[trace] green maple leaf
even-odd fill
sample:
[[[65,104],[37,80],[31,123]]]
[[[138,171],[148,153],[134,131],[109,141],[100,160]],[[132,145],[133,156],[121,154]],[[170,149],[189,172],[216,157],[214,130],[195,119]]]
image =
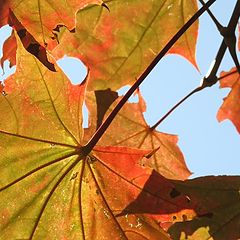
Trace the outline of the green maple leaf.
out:
[[[1,168],[0,193],[1,200],[0,209],[1,221],[0,238],[17,239],[103,239],[109,237],[109,229],[111,229],[111,236],[117,239],[138,239],[139,234],[149,239],[156,239],[160,236],[164,239],[169,239],[167,235],[155,221],[144,215],[134,216],[130,223],[124,216],[117,218],[116,214],[120,211],[144,189],[144,182],[136,185],[133,179],[144,174],[149,175],[152,171],[143,169],[137,162],[148,152],[135,149],[111,147],[98,147],[89,155],[84,154],[81,143],[83,137],[82,118],[82,108],[87,80],[81,85],[73,86],[60,70],[53,72],[44,67],[37,59],[25,50],[20,41],[18,41],[17,68],[16,74],[6,81],[0,100],[0,108],[3,113],[0,123],[0,147],[1,155],[0,164]],[[122,176],[130,166],[136,169],[131,175]],[[128,188],[125,194],[121,194],[122,188]],[[137,226],[134,230],[130,229],[133,223]],[[117,168],[120,161],[122,170]]]

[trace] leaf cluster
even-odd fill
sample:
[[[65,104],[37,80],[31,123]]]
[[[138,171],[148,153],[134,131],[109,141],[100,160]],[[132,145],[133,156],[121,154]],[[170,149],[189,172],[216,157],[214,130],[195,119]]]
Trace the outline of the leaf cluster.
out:
[[[177,136],[160,132],[156,128],[184,101],[192,95],[220,81],[221,87],[232,87],[217,115],[219,120],[230,119],[240,133],[240,100],[239,65],[236,52],[236,42],[235,31],[240,11],[240,2],[236,0],[236,5],[227,27],[222,26],[208,8],[216,1],[211,0],[206,3],[200,0],[202,7],[198,9],[197,1],[133,0],[122,1],[118,0],[54,1],[38,1],[2,0],[0,7],[0,27],[9,24],[13,29],[12,34],[4,43],[1,65],[8,59],[11,65],[16,65],[16,72],[0,85],[1,94],[0,99],[0,169],[1,173],[0,186],[0,239],[132,239],[193,239],[236,240],[240,238],[240,206],[239,199],[240,177],[212,176],[187,180],[191,173],[187,167],[182,153],[177,144]],[[210,73],[203,78],[202,85],[192,91],[152,126],[147,125],[143,115],[147,108],[139,89],[140,85],[160,60],[168,53],[176,53],[184,57],[196,67],[195,54],[198,30],[198,17],[206,11],[215,23],[223,39]],[[80,58],[88,69],[88,74],[81,84],[73,85],[58,66],[56,61],[66,55]],[[220,64],[228,48],[236,66],[229,72],[217,76]],[[82,108],[86,103],[89,113],[88,128],[83,128],[83,119]],[[126,85],[131,85],[130,89],[123,97],[119,97],[116,90]],[[132,93],[139,97],[137,103],[127,102]]]

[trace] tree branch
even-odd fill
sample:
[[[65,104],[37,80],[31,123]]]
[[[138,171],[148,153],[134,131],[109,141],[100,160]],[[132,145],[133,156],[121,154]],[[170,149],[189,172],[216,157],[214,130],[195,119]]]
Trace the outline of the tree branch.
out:
[[[227,27],[222,26],[209,9],[207,11],[213,21],[218,29],[220,33],[223,37],[226,45],[229,50],[231,56],[237,68],[239,73],[240,73],[240,68],[238,59],[236,51],[236,40],[235,31],[237,23],[239,18],[240,12],[240,1],[237,1],[233,12],[231,18]],[[203,0],[199,0],[204,7],[205,3]]]
[[[203,82],[202,80],[202,85],[205,89],[205,87],[210,87],[215,84],[218,80],[217,76],[217,72],[219,68],[227,48],[228,47],[231,53],[231,51],[229,46],[228,39],[230,42],[230,38],[233,38],[232,37],[232,31],[235,37],[235,29],[237,25],[239,17],[240,11],[240,1],[237,1],[231,17],[228,24],[227,29],[229,30],[227,30],[231,36],[231,37],[229,37],[228,34],[224,38],[221,44],[218,52],[216,57],[214,61],[214,64],[208,75],[204,77]],[[239,63],[234,61],[239,72]],[[231,54],[232,56],[234,60],[234,58],[233,55]],[[234,48],[235,50],[235,45]]]

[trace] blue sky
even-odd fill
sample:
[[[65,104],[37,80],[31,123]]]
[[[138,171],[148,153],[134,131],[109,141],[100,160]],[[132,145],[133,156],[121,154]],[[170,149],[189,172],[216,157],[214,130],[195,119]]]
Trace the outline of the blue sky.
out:
[[[185,156],[187,164],[190,169],[194,173],[192,177],[207,175],[240,175],[240,161],[239,156],[240,136],[233,125],[230,121],[225,121],[219,124],[216,118],[217,112],[229,90],[220,90],[218,83],[216,85],[201,92],[193,96],[183,104],[158,127],[159,132],[160,131],[179,135],[179,145]],[[142,93],[147,103],[147,110],[145,117],[150,126],[153,124],[178,101],[192,90],[199,85],[201,78],[207,73],[208,69],[216,54],[221,41],[222,40],[214,25],[206,13],[200,20],[200,28],[197,49],[197,61],[200,71],[200,73],[190,64],[184,58],[174,55],[168,55],[160,62],[141,86]],[[221,1],[217,0],[211,9],[222,24],[227,24],[236,0]],[[84,78],[87,70],[76,60],[66,59],[60,62],[62,67],[72,80],[77,79]],[[224,60],[221,65],[220,69],[227,71],[234,65],[227,52]],[[11,32],[10,28],[5,27],[0,30],[0,48],[4,40]],[[10,71],[6,62],[5,65],[5,71],[7,75],[13,72],[14,68]],[[0,81],[7,76],[2,76],[2,69],[0,69]]]

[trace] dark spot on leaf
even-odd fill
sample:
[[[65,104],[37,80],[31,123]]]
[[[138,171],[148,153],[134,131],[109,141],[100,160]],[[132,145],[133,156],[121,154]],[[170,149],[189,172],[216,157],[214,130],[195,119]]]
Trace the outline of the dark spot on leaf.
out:
[[[173,221],[177,219],[177,217],[175,216],[173,216]]]
[[[47,56],[46,49],[47,44],[46,42],[44,43],[45,47],[41,46],[36,40],[23,26],[18,20],[14,14],[10,9],[9,12],[9,21],[17,32],[23,44],[23,45],[27,51],[37,57],[39,61],[50,70],[56,72],[56,70],[54,66],[55,65],[48,61]],[[24,36],[25,37],[26,37],[28,41],[23,41]]]
[[[38,58],[39,61],[50,70],[56,72],[56,70],[54,66],[54,64],[52,64],[52,63],[48,61],[46,52],[45,48],[40,45],[37,43],[32,43],[26,48],[28,52],[29,52]]]
[[[71,177],[70,180],[70,181],[76,178],[78,174],[78,172],[74,172]]]
[[[86,177],[84,177],[83,180],[83,182],[88,183],[89,183],[89,179]]]
[[[39,46],[40,48],[40,45],[36,43],[32,43],[27,47],[27,51],[36,56],[37,57],[40,51]]]
[[[86,158],[89,164],[93,164],[96,160],[96,158],[92,156],[87,156],[87,158]]]
[[[59,45],[58,33],[60,32],[60,28],[64,26],[65,25],[57,25],[52,31],[53,37],[52,35],[51,39],[56,40]]]
[[[54,64],[53,64],[49,62],[45,63],[43,63],[48,69],[54,72],[56,72],[56,70]]]
[[[182,220],[185,221],[187,221],[187,215],[183,214],[182,216]]]
[[[75,28],[74,28],[70,30],[71,33],[75,33],[75,31],[76,33]]]
[[[7,96],[7,93],[4,91],[2,91],[2,95],[5,96]]]
[[[26,31],[27,33],[26,29],[19,29],[21,30],[17,31],[18,36],[22,39],[23,38],[26,36]]]
[[[177,190],[176,190],[174,187],[170,193],[171,198],[175,198],[179,196],[180,195],[182,194]]]
[[[58,35],[57,34],[53,32],[53,36],[51,38],[52,40],[56,40],[59,45],[59,43]]]

